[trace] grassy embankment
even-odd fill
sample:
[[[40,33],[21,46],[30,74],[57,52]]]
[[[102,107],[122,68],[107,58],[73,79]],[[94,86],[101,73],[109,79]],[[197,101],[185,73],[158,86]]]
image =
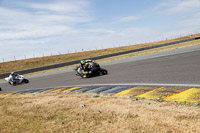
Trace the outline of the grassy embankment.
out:
[[[185,132],[189,133],[198,133],[200,130],[200,110],[199,106],[195,107],[186,105],[181,105],[174,102],[164,102],[151,99],[147,99],[124,96],[115,96],[91,94],[67,93],[49,93],[45,94],[33,94],[15,95],[4,97],[0,97],[0,133],[9,133],[13,132],[18,133],[24,132],[31,133],[42,133],[46,132],[59,133],[121,133],[148,133],[152,132],[157,133],[181,133]]]
[[[93,57],[102,55],[120,52],[125,51],[132,49],[135,49],[150,46],[156,45],[164,43],[171,42],[184,39],[195,37],[200,37],[200,33],[198,34],[192,35],[178,38],[174,39],[161,41],[157,42],[141,44],[127,46],[111,48],[107,49],[96,50],[90,51],[86,51],[82,52],[74,53],[59,55],[34,58],[22,60],[13,61],[9,62],[0,63],[0,73],[5,73],[13,71],[25,70],[26,69],[33,68],[50,65],[60,63],[67,62],[80,59]],[[183,47],[200,44],[200,40],[196,40],[194,41],[187,42],[185,43],[181,43],[170,46],[148,50],[143,51],[130,54],[122,55],[117,57],[113,57],[105,59],[100,60],[100,61],[111,60],[118,58],[125,58],[130,56],[134,56],[143,54],[150,53],[172,49]]]

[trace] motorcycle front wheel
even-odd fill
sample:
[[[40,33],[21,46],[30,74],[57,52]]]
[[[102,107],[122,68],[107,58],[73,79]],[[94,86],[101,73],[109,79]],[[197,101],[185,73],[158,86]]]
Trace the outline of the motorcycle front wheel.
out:
[[[24,79],[24,83],[29,83],[29,80],[28,79]]]
[[[105,69],[102,69],[100,70],[102,74],[103,75],[109,74],[107,73],[109,72]]]

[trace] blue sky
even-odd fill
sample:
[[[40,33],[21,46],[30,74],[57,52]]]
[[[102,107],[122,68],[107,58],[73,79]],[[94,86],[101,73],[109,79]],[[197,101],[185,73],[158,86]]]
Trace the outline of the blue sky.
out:
[[[72,52],[90,50],[135,44],[173,38],[196,33],[200,33],[200,0],[0,0],[0,62],[5,61],[14,60],[14,58],[19,59],[45,56],[57,54],[72,53]]]

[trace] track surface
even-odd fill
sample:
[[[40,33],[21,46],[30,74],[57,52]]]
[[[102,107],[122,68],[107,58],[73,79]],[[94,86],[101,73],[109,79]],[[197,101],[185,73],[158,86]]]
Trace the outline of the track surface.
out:
[[[43,88],[61,86],[83,85],[94,84],[123,84],[130,83],[128,84],[135,83],[149,83],[172,84],[200,84],[200,70],[199,72],[200,64],[200,50],[194,51],[159,57],[148,59],[133,61],[122,63],[108,65],[102,66],[107,69],[109,73],[108,75],[85,79],[81,79],[80,77],[76,76],[74,71],[68,71],[61,73],[56,73],[52,75],[46,75],[35,78],[29,78],[30,82],[29,84],[25,84],[16,86],[12,86],[7,83],[1,83],[0,86],[3,90],[0,93],[4,93],[14,91],[25,90],[39,88]]]

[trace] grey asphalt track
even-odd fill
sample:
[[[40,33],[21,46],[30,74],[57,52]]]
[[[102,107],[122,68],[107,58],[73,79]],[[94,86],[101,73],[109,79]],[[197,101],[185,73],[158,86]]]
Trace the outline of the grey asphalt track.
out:
[[[103,68],[107,69],[109,73],[108,75],[95,77],[93,78],[83,79],[78,76],[76,76],[74,71],[72,71],[72,68],[68,69],[41,74],[29,76],[30,83],[16,86],[12,86],[5,82],[1,82],[0,87],[3,89],[0,93],[4,93],[13,91],[30,90],[30,89],[43,88],[62,86],[82,85],[99,84],[137,84],[135,83],[142,84],[144,83],[155,84],[200,84],[200,70],[199,72],[200,64],[200,46],[195,46],[188,48],[180,49],[152,54],[125,59],[118,60],[102,63]]]

